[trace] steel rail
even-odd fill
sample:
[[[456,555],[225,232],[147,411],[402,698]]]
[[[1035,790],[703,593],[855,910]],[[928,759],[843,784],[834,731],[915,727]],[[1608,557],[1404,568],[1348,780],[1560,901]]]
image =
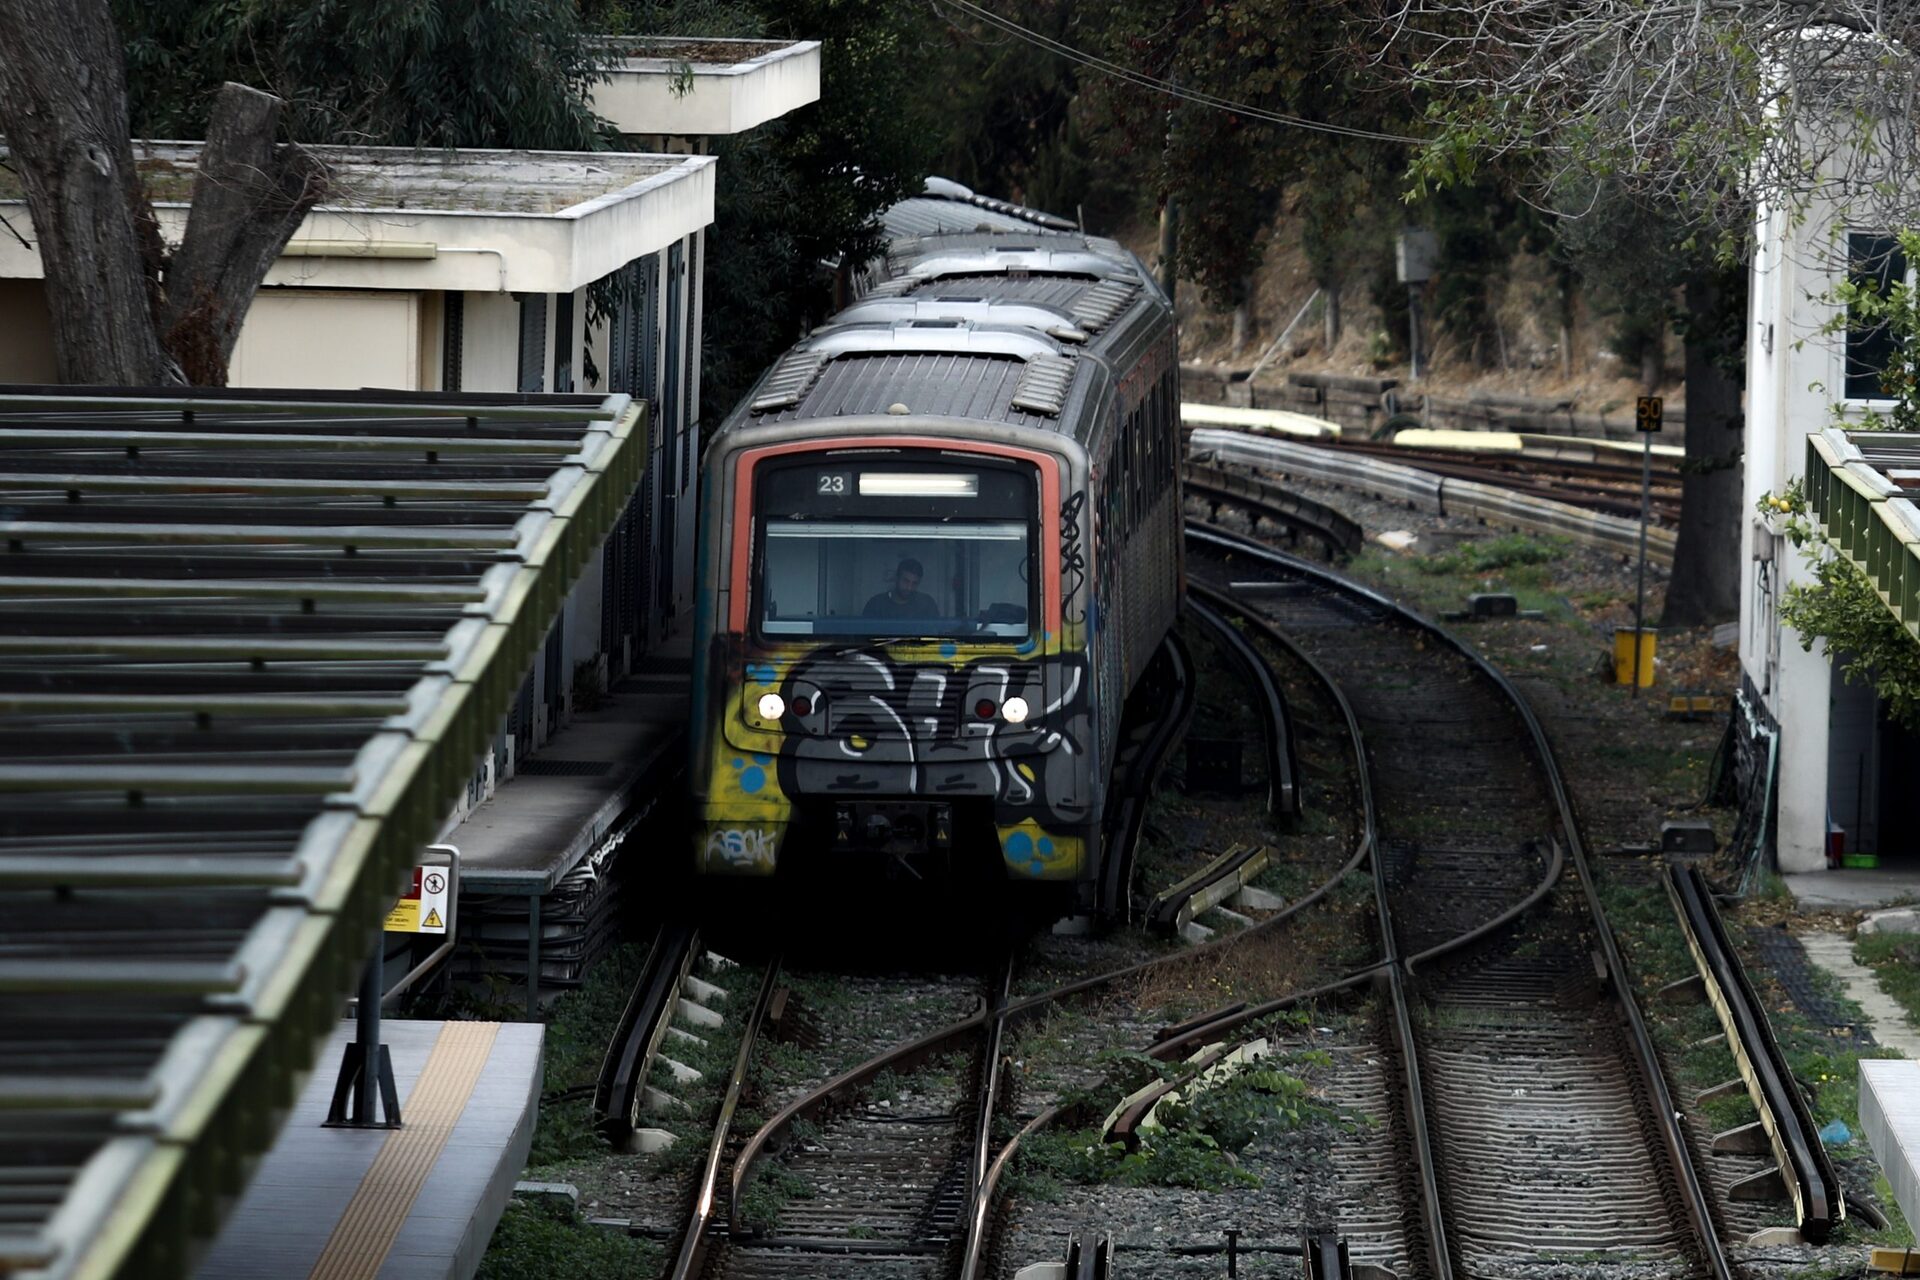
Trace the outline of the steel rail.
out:
[[[1626,965],[1597,893],[1572,801],[1548,736],[1526,698],[1501,671],[1457,635],[1376,590],[1335,571],[1229,532],[1188,523],[1188,537],[1268,564],[1351,597],[1361,599],[1454,650],[1502,694],[1522,720],[1548,783],[1561,835],[1587,905],[1600,960],[1628,1031],[1653,1121],[1704,1261],[1715,1280],[1732,1280],[1732,1272],[1714,1224],[1710,1202],[1694,1166],[1671,1091],[1665,1079],[1651,1033],[1633,995]]]
[[[753,1006],[742,1029],[739,1049],[694,1191],[693,1204],[675,1261],[668,1275],[671,1280],[694,1280],[704,1263],[720,1171],[735,1114],[750,1069],[753,1052],[772,1001],[780,973],[780,959],[776,957],[769,961]],[[737,1180],[732,1186],[736,1201],[739,1187]],[[730,1224],[735,1206],[729,1201]]]
[[[735,1205],[756,1164],[784,1137],[796,1120],[810,1117],[865,1086],[883,1070],[905,1071],[964,1042],[983,1029],[989,1014],[984,1010],[879,1054],[790,1101],[748,1138],[735,1160],[732,1177]],[[1002,1014],[1009,1026],[1064,1000],[1097,992],[1171,965],[1183,964],[1245,943],[1284,926],[1293,917],[1319,903],[1359,866],[1368,853],[1363,844],[1326,880],[1273,915],[1240,932],[1171,954],[1080,979],[1042,993],[1010,1001]],[[990,1189],[995,1175],[990,1165],[984,1184]],[[1346,981],[1349,986],[1367,980],[1364,974]],[[730,1219],[730,1228],[737,1228],[737,1219]]]
[[[1818,1134],[1811,1111],[1797,1086],[1769,1021],[1735,951],[1702,872],[1695,866],[1669,865],[1667,883],[1709,1001],[1725,1032],[1741,1077],[1754,1104],[1795,1210],[1800,1233],[1812,1244],[1823,1244],[1845,1215],[1844,1187]]]
[[[1217,502],[1228,502],[1248,508],[1267,518],[1305,531],[1320,540],[1332,554],[1352,555],[1364,545],[1363,526],[1332,507],[1300,496],[1256,478],[1190,460],[1181,464],[1183,492]]]
[[[1269,782],[1267,808],[1272,815],[1297,815],[1300,811],[1299,790],[1294,767],[1295,745],[1292,720],[1287,711],[1286,702],[1271,669],[1245,637],[1228,623],[1207,600],[1219,598],[1203,589],[1190,595],[1189,612],[1216,634],[1255,685],[1262,704]]]

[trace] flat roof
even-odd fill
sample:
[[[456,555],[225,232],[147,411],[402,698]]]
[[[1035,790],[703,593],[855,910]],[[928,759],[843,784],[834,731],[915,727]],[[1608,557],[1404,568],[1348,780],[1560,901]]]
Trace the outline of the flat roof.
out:
[[[337,287],[549,292],[571,291],[712,223],[715,158],[619,152],[450,150],[374,147],[313,147],[335,174],[334,188],[304,222],[264,283]],[[150,189],[164,235],[176,244],[183,234],[201,142],[137,141],[135,159]],[[0,277],[37,278],[44,274],[37,251],[12,237],[0,237]],[[17,177],[0,168],[0,212],[31,241],[34,237]]]
[[[189,1234],[210,1232],[336,1020],[403,876],[466,785],[575,579],[635,490],[644,460],[644,412],[629,397],[194,392],[189,398],[100,389],[0,388],[0,937],[0,1022],[9,1062],[1,1078],[0,1275],[169,1278],[183,1274]]]
[[[625,134],[687,137],[724,136],[742,132],[819,100],[821,89],[821,45],[819,41],[646,37],[607,37],[602,44],[616,55],[605,79],[590,87],[591,107]]]

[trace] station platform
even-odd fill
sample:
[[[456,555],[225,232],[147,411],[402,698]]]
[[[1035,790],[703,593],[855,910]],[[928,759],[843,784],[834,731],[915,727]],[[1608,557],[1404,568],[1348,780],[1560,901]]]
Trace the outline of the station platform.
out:
[[[1889,1183],[1895,1199],[1909,1223],[1920,1222],[1920,1062],[1902,1059],[1859,1059],[1859,1117],[1864,1134]]]
[[[404,1127],[394,1130],[323,1128],[341,1056],[353,1036],[353,1023],[344,1021],[331,1036],[287,1121],[196,1271],[197,1280],[260,1280],[261,1276],[316,1280],[465,1280],[473,1275],[529,1154],[540,1091],[543,1027],[536,1023],[385,1021],[382,1034],[391,1055]]]
[[[1869,910],[1902,902],[1920,901],[1920,866],[1902,859],[1900,865],[1870,869],[1843,869],[1783,874],[1782,879],[1800,906],[1844,911]]]
[[[482,978],[497,989],[519,984],[530,1016],[544,996],[579,982],[595,955],[617,938],[623,833],[641,831],[638,823],[677,812],[659,805],[674,796],[684,769],[691,687],[688,639],[671,636],[610,690],[598,708],[576,714],[488,798],[441,838],[460,849],[459,942],[453,971],[467,978]]]
[[[617,684],[597,709],[576,715],[486,801],[444,838],[461,850],[461,891],[535,896],[548,892],[604,839],[625,813],[660,782],[661,768],[678,769],[688,715],[690,682],[685,670],[667,669],[633,675]]]

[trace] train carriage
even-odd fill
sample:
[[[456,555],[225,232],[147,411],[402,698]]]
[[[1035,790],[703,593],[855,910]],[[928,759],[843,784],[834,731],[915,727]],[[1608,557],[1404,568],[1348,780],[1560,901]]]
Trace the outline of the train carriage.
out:
[[[1101,826],[1121,710],[1173,620],[1182,591],[1176,438],[1177,366],[1170,308],[1139,262],[1113,243],[1037,223],[1019,228],[946,230],[898,238],[871,271],[864,297],[782,357],[713,436],[703,465],[691,768],[696,868],[707,875],[766,875],[810,861],[905,863],[921,873],[994,864],[1007,879],[1071,885],[1088,906],[1102,857]]]

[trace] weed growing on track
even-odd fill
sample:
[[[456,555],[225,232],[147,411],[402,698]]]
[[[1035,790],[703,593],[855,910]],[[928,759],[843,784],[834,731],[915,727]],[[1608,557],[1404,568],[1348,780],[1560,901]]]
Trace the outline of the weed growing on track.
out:
[[[1135,1187],[1168,1186],[1214,1191],[1261,1185],[1259,1178],[1240,1164],[1238,1155],[1255,1142],[1320,1121],[1352,1125],[1365,1123],[1316,1097],[1301,1070],[1330,1068],[1331,1058],[1324,1051],[1309,1049],[1269,1055],[1225,1074],[1185,1099],[1163,1102],[1156,1113],[1157,1127],[1143,1131],[1136,1149],[1101,1141],[1099,1124],[1036,1133],[1023,1142],[1018,1165],[1008,1187],[1012,1196],[1045,1201],[1059,1198],[1063,1184],[1109,1183]],[[1105,1068],[1101,1083],[1070,1098],[1067,1105],[1088,1116],[1156,1080],[1184,1081],[1196,1074],[1186,1063],[1165,1063],[1134,1050],[1104,1052],[1096,1060]],[[1304,1014],[1283,1019],[1283,1025],[1306,1025]]]

